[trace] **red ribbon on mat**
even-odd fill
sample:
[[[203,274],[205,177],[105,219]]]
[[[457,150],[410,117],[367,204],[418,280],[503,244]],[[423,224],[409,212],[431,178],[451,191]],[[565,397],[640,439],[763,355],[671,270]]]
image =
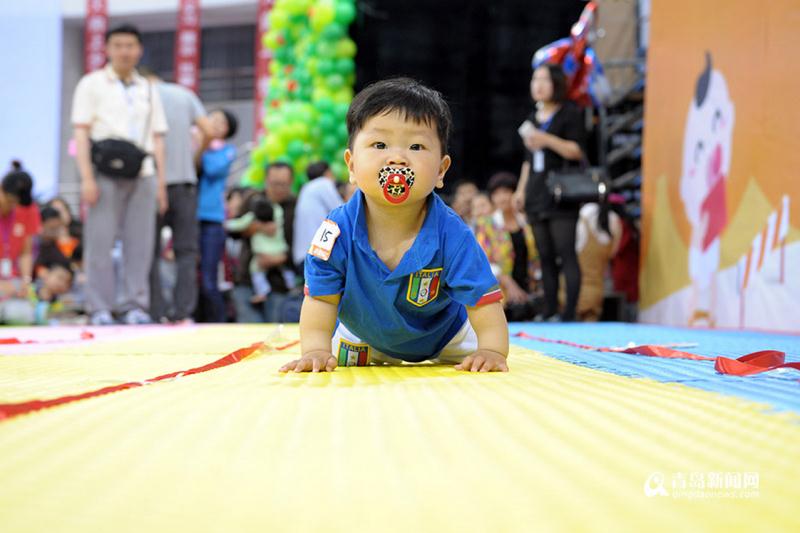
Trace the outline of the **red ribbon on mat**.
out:
[[[237,363],[267,346],[262,342],[257,342],[248,347],[239,349],[217,360],[205,365],[182,371],[173,372],[142,381],[129,382],[94,390],[79,394],[63,396],[46,400],[35,400],[18,403],[0,404],[0,421],[43,409],[74,402],[147,385],[158,382],[205,372]],[[274,349],[278,350],[284,350],[299,343],[299,341],[294,341]]]
[[[94,339],[95,335],[88,331],[82,331],[80,335],[79,339],[65,339],[41,341],[33,340],[21,340],[16,337],[0,338],[0,345],[36,344],[46,344],[55,343],[72,342],[75,340],[87,340]]]
[[[593,351],[636,354],[654,357],[714,361],[715,370],[724,375],[749,376],[780,368],[792,368],[800,371],[800,362],[785,363],[785,353],[773,350],[768,350],[751,353],[735,359],[721,356],[709,357],[678,350],[665,345],[643,345],[625,348],[601,347],[595,347],[566,341],[534,336],[524,332],[517,332],[514,336],[526,339],[566,345]]]

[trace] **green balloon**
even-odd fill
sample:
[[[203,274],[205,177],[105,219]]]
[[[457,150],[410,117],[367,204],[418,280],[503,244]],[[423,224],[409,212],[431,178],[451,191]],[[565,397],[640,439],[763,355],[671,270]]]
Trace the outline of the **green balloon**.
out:
[[[343,145],[348,137],[348,131],[346,123],[341,123],[337,126],[336,133],[338,138]]]
[[[321,32],[335,20],[335,8],[333,3],[329,1],[324,1],[314,5],[310,21],[312,29],[316,32]]]
[[[348,25],[354,20],[356,13],[355,7],[352,3],[344,1],[339,1],[336,5],[335,21],[339,23],[339,24]]]
[[[349,103],[337,102],[335,105],[335,115],[338,119],[343,120],[346,116],[349,109]]]
[[[334,130],[339,122],[336,118],[332,113],[321,114],[319,121],[319,126],[324,134],[328,134]]]
[[[336,45],[335,41],[325,39],[317,42],[316,49],[316,56],[321,59],[323,58],[330,59],[336,57]]]
[[[347,29],[345,25],[333,21],[323,29],[320,33],[320,38],[322,39],[329,40],[334,42],[340,39],[345,36]]]
[[[349,58],[342,58],[334,60],[334,68],[335,72],[343,76],[347,76],[353,73],[355,69],[355,64],[353,60]]]
[[[335,73],[335,64],[334,60],[327,58],[319,58],[317,65],[317,71],[319,75],[327,77]]]
[[[266,151],[264,146],[260,146],[252,151],[251,159],[254,164],[258,166],[262,166],[265,164],[267,157]]]
[[[332,99],[328,98],[321,98],[313,102],[316,108],[321,114],[333,113],[335,105]]]
[[[274,133],[268,133],[264,146],[267,157],[270,161],[274,161],[280,157],[286,150],[286,144],[278,134]]]
[[[332,171],[337,180],[344,181],[348,178],[349,174],[347,167],[343,161],[339,159],[337,159],[330,162],[331,168]]]
[[[322,140],[321,147],[323,153],[329,156],[335,153],[341,146],[339,139],[334,135],[330,134],[330,132],[325,132],[325,135]]]
[[[289,15],[286,11],[277,9],[273,9],[269,16],[269,24],[270,28],[275,30],[279,30],[283,29],[287,27],[289,23]]]
[[[351,59],[355,56],[357,48],[355,43],[352,39],[348,38],[343,38],[336,42],[334,46],[335,50],[335,55],[339,58],[346,58]]]
[[[287,155],[293,160],[295,160],[299,157],[303,155],[305,151],[305,145],[302,140],[296,139],[291,141],[287,144],[286,151]]]
[[[326,82],[328,86],[331,90],[336,91],[342,88],[345,82],[344,77],[338,74],[332,74],[326,78]]]

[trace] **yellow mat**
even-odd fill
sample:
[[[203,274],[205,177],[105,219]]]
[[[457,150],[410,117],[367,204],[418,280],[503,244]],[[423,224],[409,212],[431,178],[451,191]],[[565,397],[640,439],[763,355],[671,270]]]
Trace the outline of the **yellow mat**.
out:
[[[329,374],[280,375],[277,368],[300,351],[265,351],[225,368],[41,411],[0,422],[0,532],[86,531],[482,531],[595,530],[610,531],[701,530],[798,531],[797,501],[800,494],[800,424],[796,414],[767,414],[762,406],[685,386],[617,376],[576,366],[513,346],[509,374],[462,374],[448,367],[348,368]],[[45,355],[0,356],[0,404],[71,394],[205,364],[254,341],[267,340],[274,345],[297,338],[297,327],[221,326],[178,330],[174,334],[116,344],[95,342]]]

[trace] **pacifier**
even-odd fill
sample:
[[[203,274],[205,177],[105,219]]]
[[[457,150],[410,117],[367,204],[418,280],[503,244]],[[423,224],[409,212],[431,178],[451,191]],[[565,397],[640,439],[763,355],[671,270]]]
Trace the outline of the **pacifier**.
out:
[[[413,169],[406,167],[398,168],[387,166],[380,170],[378,179],[383,191],[383,194],[387,201],[394,204],[399,204],[403,202],[408,198],[415,179]]]

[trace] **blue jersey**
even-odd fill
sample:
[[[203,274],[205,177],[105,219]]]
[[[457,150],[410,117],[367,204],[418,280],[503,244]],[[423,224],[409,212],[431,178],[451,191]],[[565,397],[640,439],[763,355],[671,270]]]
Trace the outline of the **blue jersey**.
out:
[[[395,269],[390,271],[369,244],[362,191],[357,191],[347,203],[331,212],[328,219],[337,225],[340,232],[326,260],[311,254],[306,256],[305,269],[306,293],[311,296],[342,294],[337,317],[351,332],[376,349],[388,355],[410,362],[418,362],[433,358],[445,347],[463,325],[467,317],[465,306],[472,306],[501,300],[501,293],[486,257],[469,228],[435,193],[428,198],[428,212],[418,235]]]

